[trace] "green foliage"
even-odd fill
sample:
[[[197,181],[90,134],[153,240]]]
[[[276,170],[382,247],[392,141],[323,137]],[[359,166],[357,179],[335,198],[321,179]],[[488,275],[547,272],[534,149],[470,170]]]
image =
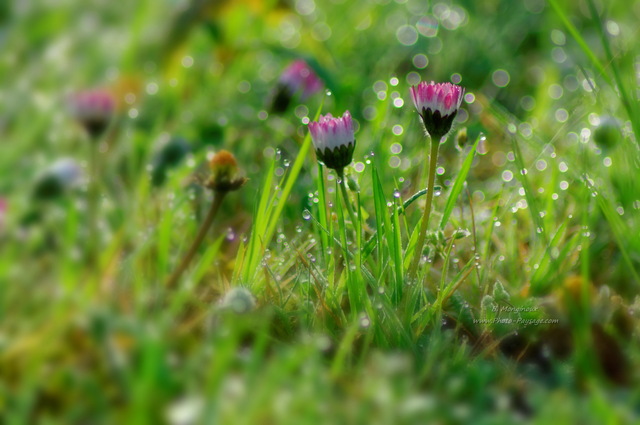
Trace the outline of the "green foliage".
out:
[[[0,422],[10,424],[380,423],[634,423],[638,421],[640,240],[639,125],[636,88],[638,8],[621,1],[453,1],[176,1],[96,2],[34,0],[29,2],[0,2],[0,174]],[[416,247],[424,203],[428,144],[408,89],[420,80],[457,81],[468,93],[448,141],[441,144],[431,224],[422,253]],[[221,149],[232,151],[248,183],[226,196],[209,233],[176,286],[163,285],[195,238],[213,196],[200,184],[208,179],[207,157]],[[317,163],[306,124],[324,113],[350,111],[358,132],[353,161],[341,176]],[[90,161],[90,143],[64,103],[72,92],[97,86],[110,90],[117,102],[117,114]],[[303,100],[298,92],[281,114],[268,109],[282,69],[299,57],[306,60],[328,89]],[[79,183],[69,187],[43,177],[60,158],[73,158],[81,167]],[[421,259],[415,280],[406,273],[415,255]]]

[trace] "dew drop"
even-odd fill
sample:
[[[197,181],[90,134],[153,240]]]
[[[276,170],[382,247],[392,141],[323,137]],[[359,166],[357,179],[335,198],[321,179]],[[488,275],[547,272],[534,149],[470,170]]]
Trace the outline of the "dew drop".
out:
[[[365,329],[369,327],[371,323],[369,317],[365,315],[366,316],[361,317],[360,322],[360,326]]]

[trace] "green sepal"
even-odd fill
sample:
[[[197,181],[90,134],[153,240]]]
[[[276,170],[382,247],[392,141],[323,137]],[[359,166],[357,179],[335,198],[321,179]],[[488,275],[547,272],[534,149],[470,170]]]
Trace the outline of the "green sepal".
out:
[[[323,153],[320,149],[316,149],[317,158],[328,168],[336,170],[342,169],[351,163],[356,142],[354,141],[348,144],[337,147],[332,150],[326,147]]]

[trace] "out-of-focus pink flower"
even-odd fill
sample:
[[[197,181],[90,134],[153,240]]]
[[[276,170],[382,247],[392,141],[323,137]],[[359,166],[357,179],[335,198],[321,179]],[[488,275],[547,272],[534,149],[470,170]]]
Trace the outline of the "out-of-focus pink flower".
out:
[[[464,88],[451,83],[428,83],[423,81],[416,86],[411,87],[411,93],[414,104],[423,121],[426,129],[433,138],[440,139],[450,131],[454,119],[459,109],[464,96]]]
[[[300,100],[304,101],[314,94],[322,90],[323,83],[310,66],[303,60],[299,59],[291,63],[282,73],[271,99],[271,109],[276,112],[283,112],[287,110],[292,99],[296,93],[300,93]]]
[[[337,170],[341,170],[351,162],[355,146],[355,139],[352,119],[348,110],[339,118],[334,118],[330,113],[324,116],[320,115],[319,121],[309,123],[309,128],[317,157],[321,161],[329,168]]]
[[[98,138],[106,129],[111,121],[115,113],[116,102],[112,94],[106,90],[98,89],[82,91],[72,95],[69,100],[69,105],[71,113],[85,128],[91,137],[94,139]]]
[[[323,83],[313,70],[304,60],[298,59],[289,65],[281,74],[279,82],[288,89],[291,95],[297,92],[301,91],[301,100],[304,100],[321,90],[323,86]]]

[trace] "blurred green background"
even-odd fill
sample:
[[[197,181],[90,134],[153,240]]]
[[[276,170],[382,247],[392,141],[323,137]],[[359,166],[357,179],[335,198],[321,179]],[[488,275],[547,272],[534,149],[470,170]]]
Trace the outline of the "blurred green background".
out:
[[[637,44],[640,2],[581,0],[466,1],[160,0],[34,0],[0,2],[0,417],[8,424],[380,423],[636,423],[638,415],[640,218],[638,86],[640,67]],[[341,296],[344,284],[319,243],[324,234],[314,219],[325,213],[316,186],[318,169],[310,152],[286,197],[280,197],[308,131],[306,125],[320,111],[340,115],[348,109],[355,118],[357,146],[349,176],[360,184],[360,200],[369,226],[376,221],[371,170],[376,169],[390,206],[410,198],[420,185],[427,143],[408,89],[421,81],[451,81],[465,87],[467,94],[448,143],[442,145],[436,211],[441,211],[472,143],[479,142],[466,182],[444,236],[461,227],[470,234],[450,248],[434,244],[435,258],[425,275],[425,287],[408,289],[425,303],[392,305],[385,293],[394,265],[382,254],[368,290],[378,315],[350,312]],[[207,177],[206,157],[223,148],[234,153],[249,183],[229,195],[189,275],[177,289],[162,285],[196,232],[212,196],[197,183]],[[91,142],[69,109],[69,96],[95,87],[108,91],[116,102],[115,115],[99,143],[97,235],[88,222]],[[283,113],[270,106],[281,72],[295,59],[306,59],[327,89],[302,102],[298,96]],[[489,318],[497,305],[536,309],[522,318],[559,320],[550,326],[481,325],[473,320]],[[440,305],[436,317],[425,313],[437,297],[439,282],[454,282],[471,259],[479,265]],[[405,244],[421,216],[414,206],[403,217],[397,234]],[[285,204],[280,216],[261,217],[259,201],[266,192],[272,205]],[[338,202],[330,173],[326,173],[328,202]],[[247,261],[251,238],[256,238],[259,258]],[[98,247],[97,261],[87,257],[89,247]],[[276,229],[265,241],[262,225]],[[63,168],[66,179],[50,183]]]

